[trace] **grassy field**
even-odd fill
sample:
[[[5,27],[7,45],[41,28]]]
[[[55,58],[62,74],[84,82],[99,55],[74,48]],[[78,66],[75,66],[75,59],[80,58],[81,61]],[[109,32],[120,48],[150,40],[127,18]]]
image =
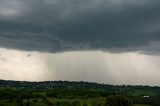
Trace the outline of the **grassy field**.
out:
[[[151,105],[139,104],[135,104],[132,106],[151,106]]]

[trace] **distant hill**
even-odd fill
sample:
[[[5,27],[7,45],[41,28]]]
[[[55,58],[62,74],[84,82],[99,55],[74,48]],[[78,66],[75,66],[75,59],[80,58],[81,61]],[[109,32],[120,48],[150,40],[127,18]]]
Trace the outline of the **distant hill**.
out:
[[[120,93],[125,93],[125,92],[134,94],[145,95],[159,95],[160,91],[160,87],[154,86],[155,87],[148,86],[134,85],[136,86],[130,85],[118,85],[100,84],[91,82],[87,82],[79,81],[80,82],[72,81],[50,81],[36,82],[20,81],[4,80],[0,80],[0,88],[9,88],[18,89],[35,90],[45,90],[62,89],[68,89],[75,90],[73,89],[88,90],[93,90],[104,91]]]

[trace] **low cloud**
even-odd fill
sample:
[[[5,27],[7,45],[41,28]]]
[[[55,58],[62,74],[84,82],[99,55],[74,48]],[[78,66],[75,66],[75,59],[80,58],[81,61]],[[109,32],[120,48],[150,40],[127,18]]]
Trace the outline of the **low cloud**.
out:
[[[72,0],[67,1],[61,0],[35,0],[37,1],[29,0],[0,0],[0,47],[7,48],[17,49],[30,51],[53,52],[73,51],[80,50],[98,50],[116,52],[137,51],[141,51],[144,53],[151,52],[155,53],[159,52],[160,48],[156,45],[152,45],[160,42],[160,32],[159,28],[160,24],[160,17],[159,13],[160,7],[160,2],[155,0],[149,1],[151,0],[133,0],[135,1],[127,0],[129,1],[123,0],[84,0],[86,1]]]

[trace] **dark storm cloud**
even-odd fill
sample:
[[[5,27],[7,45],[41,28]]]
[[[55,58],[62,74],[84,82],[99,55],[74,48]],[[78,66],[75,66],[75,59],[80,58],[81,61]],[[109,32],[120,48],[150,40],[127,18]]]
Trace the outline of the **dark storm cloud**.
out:
[[[32,50],[49,52],[53,52],[75,50],[108,50],[117,52],[120,51],[141,50],[146,52],[150,50],[154,52],[160,49],[157,49],[157,45],[153,47],[152,43],[160,41],[160,1],[154,0],[89,0],[33,0],[0,0],[0,46],[6,48],[10,48],[26,50]]]

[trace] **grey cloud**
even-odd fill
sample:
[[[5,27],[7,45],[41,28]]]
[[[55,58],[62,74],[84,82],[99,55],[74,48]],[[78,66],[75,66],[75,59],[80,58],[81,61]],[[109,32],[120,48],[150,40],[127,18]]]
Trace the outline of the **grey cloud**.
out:
[[[154,42],[160,42],[160,33],[159,29],[160,23],[160,16],[159,12],[160,8],[160,1],[154,0],[117,0],[67,0],[69,1],[61,0],[13,0],[0,0],[0,47],[19,49],[24,50],[29,50],[49,52],[54,52],[76,50],[108,50],[118,52],[135,50],[133,51],[141,50],[145,52],[150,51],[157,52],[158,45],[153,47],[151,44]]]

